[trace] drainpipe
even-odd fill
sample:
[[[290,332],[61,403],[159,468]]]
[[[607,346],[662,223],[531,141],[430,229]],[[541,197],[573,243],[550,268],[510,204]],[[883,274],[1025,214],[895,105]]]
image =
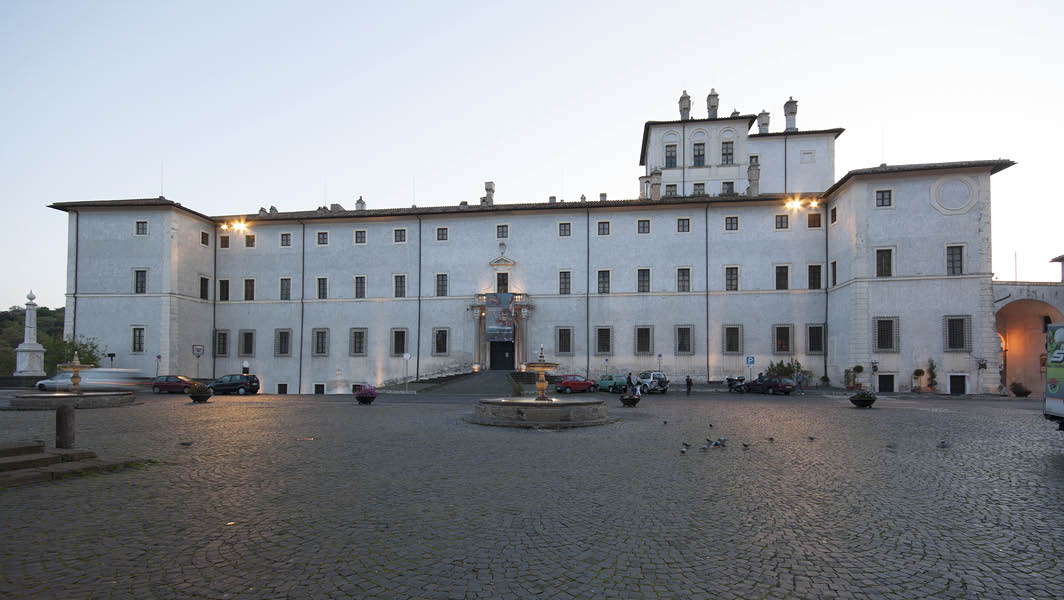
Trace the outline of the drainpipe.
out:
[[[709,378],[710,362],[709,357],[710,347],[709,343],[710,339],[710,318],[709,295],[709,244],[708,221],[708,209],[709,203],[706,202],[704,208],[705,244],[705,253],[704,257],[705,265],[705,300],[706,322],[706,330],[705,334],[707,343],[706,350],[706,378],[708,383]]]
[[[80,229],[80,212],[75,209],[75,248],[74,271],[73,307],[72,324],[72,329],[71,340],[76,342],[77,336],[76,332],[77,322],[78,281],[79,251]]]
[[[420,215],[415,215],[418,220],[418,286],[417,309],[417,329],[416,348],[415,371],[415,381],[419,381],[421,328],[422,306],[422,220]],[[447,343],[450,344],[450,339]]]
[[[586,260],[585,273],[586,277],[585,294],[585,314],[586,362],[585,377],[590,379],[590,335],[589,312],[590,284],[590,208],[586,207]]]
[[[824,286],[825,296],[825,313],[823,329],[823,339],[824,357],[823,366],[824,376],[828,376],[828,360],[829,356],[828,337],[828,330],[830,287],[830,260],[829,247],[828,224],[824,222],[825,240]],[[827,202],[824,205],[825,210],[824,221],[826,221],[828,210]]]
[[[217,306],[217,291],[218,287],[217,270],[217,251],[219,242],[218,225],[215,223],[213,251],[212,262],[213,260],[213,268],[212,277],[215,288],[212,295],[211,309],[212,315],[211,358],[211,379],[216,378],[216,352],[217,316],[216,312]]]
[[[297,393],[302,394],[302,380],[304,353],[304,338],[305,296],[304,292],[305,284],[305,222],[299,221],[301,228],[301,256],[300,289],[300,327],[299,350],[297,389]]]

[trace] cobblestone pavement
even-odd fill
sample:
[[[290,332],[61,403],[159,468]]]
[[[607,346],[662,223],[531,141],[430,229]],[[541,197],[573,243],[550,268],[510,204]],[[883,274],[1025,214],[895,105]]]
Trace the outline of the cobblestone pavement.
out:
[[[359,407],[348,397],[223,397],[198,406],[179,396],[144,396],[138,406],[77,412],[78,444],[108,457],[137,456],[159,461],[140,469],[0,491],[0,598],[1047,598],[1064,596],[1064,436],[1042,419],[1037,402],[883,398],[870,410],[852,409],[843,396],[768,397],[719,394],[648,396],[636,409],[609,408],[622,421],[602,427],[554,432],[481,427],[463,422],[472,405],[420,396]],[[0,412],[0,439],[54,439],[53,412]],[[699,451],[706,438],[728,437],[728,448]]]

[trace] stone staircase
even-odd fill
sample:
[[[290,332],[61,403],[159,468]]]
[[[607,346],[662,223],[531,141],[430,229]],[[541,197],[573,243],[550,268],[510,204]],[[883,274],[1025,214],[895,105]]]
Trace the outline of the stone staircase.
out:
[[[49,481],[65,477],[121,469],[141,461],[133,460],[122,460],[112,461],[99,459],[94,451],[74,449],[46,449],[43,441],[9,444],[0,444],[0,489]]]

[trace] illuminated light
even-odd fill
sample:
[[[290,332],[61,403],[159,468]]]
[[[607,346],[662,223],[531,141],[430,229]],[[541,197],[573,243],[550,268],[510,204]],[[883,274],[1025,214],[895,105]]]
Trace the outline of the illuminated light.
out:
[[[819,203],[817,200],[812,200],[810,203],[810,208],[815,209],[818,207]]]
[[[223,230],[228,230],[229,226],[228,224],[224,223],[223,223],[220,228]]]

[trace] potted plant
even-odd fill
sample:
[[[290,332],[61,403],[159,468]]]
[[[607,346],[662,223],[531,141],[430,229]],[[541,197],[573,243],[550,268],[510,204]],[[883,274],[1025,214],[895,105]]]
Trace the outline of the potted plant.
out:
[[[202,383],[198,382],[190,386],[188,394],[191,400],[195,403],[204,403],[211,397],[212,393],[210,389]]]
[[[1018,381],[1014,381],[1014,382],[1010,384],[1010,389],[1015,396],[1021,398],[1025,398],[1030,395],[1031,391],[1025,385]]]
[[[822,385],[826,387],[830,386],[830,382],[831,382],[830,378],[826,375],[824,375],[820,377],[820,381]]]
[[[353,389],[356,400],[359,404],[371,404],[378,395],[378,393],[375,387],[367,383],[360,383],[356,384],[353,384]]]
[[[937,386],[936,369],[936,365],[933,359],[929,359],[928,364],[927,374],[928,378],[928,387],[930,391],[934,392]]]
[[[637,405],[640,400],[640,397],[633,394],[629,395],[627,394],[623,394],[620,396],[620,400],[623,406],[628,407],[633,407]]]
[[[863,385],[857,380],[864,369],[862,365],[858,364],[853,367],[854,379],[854,388],[860,390]]]
[[[849,397],[851,402],[858,408],[870,408],[876,399],[876,395],[871,390],[862,390]]]
[[[851,368],[846,368],[843,375],[844,377],[844,387],[848,390],[853,389],[853,374]]]
[[[924,370],[920,368],[916,368],[913,372],[912,376],[913,380],[913,384],[912,388],[914,392],[918,392],[920,389],[919,383],[924,374],[925,374]]]

